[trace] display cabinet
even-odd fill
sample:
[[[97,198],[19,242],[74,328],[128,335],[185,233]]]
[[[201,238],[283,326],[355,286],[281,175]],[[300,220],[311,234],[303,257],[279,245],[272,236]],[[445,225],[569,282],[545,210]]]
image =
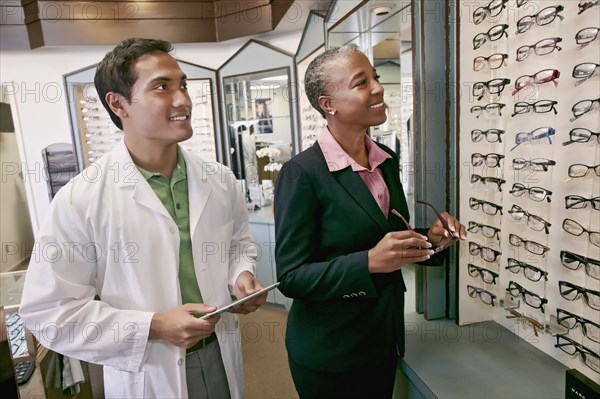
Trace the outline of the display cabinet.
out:
[[[104,108],[101,103],[93,83],[96,65],[94,65],[62,76],[66,89],[73,141],[75,146],[80,171],[104,155],[123,139],[123,132],[112,122],[108,113]],[[220,126],[216,122],[218,109],[213,103],[218,100],[216,89],[216,71],[183,61],[178,60],[179,66],[188,78],[188,91],[193,105],[192,112],[192,125],[194,133],[191,138],[181,143],[183,149],[200,154],[207,161],[223,160],[221,154],[218,150],[220,143]]]

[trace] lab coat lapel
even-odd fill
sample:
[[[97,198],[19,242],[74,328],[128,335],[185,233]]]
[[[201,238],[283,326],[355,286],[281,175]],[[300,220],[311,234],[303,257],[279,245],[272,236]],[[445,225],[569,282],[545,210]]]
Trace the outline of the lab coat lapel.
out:
[[[212,189],[208,178],[213,168],[207,167],[213,162],[200,162],[187,156],[186,152],[182,151],[183,154],[186,161],[186,167],[188,187],[190,230],[193,236],[201,216],[210,196]]]
[[[132,199],[142,206],[149,208],[172,220],[168,212],[152,188],[146,180],[141,174],[133,161],[123,140],[117,146],[115,150],[115,165],[109,168],[110,174],[113,170],[116,174],[114,177],[117,184],[122,190],[130,190],[132,193]]]
[[[385,217],[366,185],[357,173],[354,172],[350,166],[339,171],[333,172],[334,176],[347,192],[379,226],[384,232],[389,231],[389,226]]]

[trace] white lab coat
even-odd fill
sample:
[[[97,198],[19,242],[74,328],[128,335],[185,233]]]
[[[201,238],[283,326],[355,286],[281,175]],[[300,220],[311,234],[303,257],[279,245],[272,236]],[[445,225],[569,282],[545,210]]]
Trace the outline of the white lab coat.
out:
[[[52,203],[45,223],[40,230],[26,277],[20,312],[28,327],[44,346],[70,357],[103,365],[106,397],[125,398],[159,397],[186,398],[185,350],[163,341],[148,340],[150,322],[154,312],[166,311],[181,305],[178,277],[179,232],[177,226],[153,190],[134,165],[125,144],[121,143],[109,154],[87,168],[60,191]],[[205,303],[220,306],[230,303],[232,286],[242,270],[254,273],[257,250],[249,232],[245,202],[234,176],[228,168],[214,162],[205,162],[183,150],[187,166],[193,257],[198,283]],[[238,316],[226,312],[215,326],[232,397],[243,396],[243,376]]]

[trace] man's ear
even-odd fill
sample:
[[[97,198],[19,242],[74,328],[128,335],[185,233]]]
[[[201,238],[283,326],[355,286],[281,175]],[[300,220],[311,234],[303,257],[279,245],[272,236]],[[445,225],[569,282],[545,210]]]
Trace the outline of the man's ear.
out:
[[[120,94],[113,92],[108,92],[105,98],[107,103],[113,112],[121,119],[127,118],[127,112],[124,106],[126,102],[125,98]]]

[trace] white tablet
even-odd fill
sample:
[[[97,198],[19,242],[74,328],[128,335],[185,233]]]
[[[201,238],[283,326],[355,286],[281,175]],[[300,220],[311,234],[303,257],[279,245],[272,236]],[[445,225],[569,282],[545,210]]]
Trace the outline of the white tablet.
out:
[[[273,284],[263,288],[243,298],[237,300],[231,303],[212,312],[206,314],[199,318],[201,319],[205,319],[224,312],[232,308],[242,304],[249,300],[268,292],[272,290],[278,286],[279,282]]]

